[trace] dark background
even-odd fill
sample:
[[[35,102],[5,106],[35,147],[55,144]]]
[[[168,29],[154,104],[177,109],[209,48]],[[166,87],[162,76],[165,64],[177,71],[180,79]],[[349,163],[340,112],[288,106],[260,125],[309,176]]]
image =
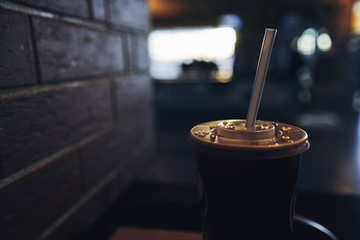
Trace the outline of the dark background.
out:
[[[227,12],[241,16],[243,26],[238,33],[239,39],[236,50],[233,81],[226,84],[203,82],[175,81],[171,84],[155,80],[155,107],[157,142],[157,158],[158,164],[156,176],[160,181],[192,186],[196,185],[196,169],[194,152],[188,143],[188,131],[196,124],[217,119],[246,118],[247,108],[249,101],[264,29],[268,27],[279,29],[275,43],[258,118],[274,121],[280,121],[299,126],[309,133],[310,149],[303,154],[300,170],[297,212],[311,218],[328,227],[341,239],[356,239],[360,237],[356,225],[360,222],[359,217],[360,170],[359,119],[358,93],[360,81],[360,46],[359,37],[351,32],[352,8],[354,1],[234,1],[230,0],[218,1],[178,1],[152,0],[150,4],[153,27],[157,29],[188,26],[217,26],[219,17]],[[317,49],[313,55],[305,57],[298,55],[290,48],[291,40],[310,27],[318,30],[326,28],[332,39],[332,49],[328,52],[321,52]],[[311,83],[307,85],[301,82],[297,73],[300,68],[306,66],[310,73]],[[308,95],[305,99],[302,94],[305,89]]]
[[[160,165],[168,164],[170,168],[163,172],[164,179],[169,175],[169,180],[194,182],[195,177],[185,176],[193,162],[187,142],[187,135],[190,128],[201,122],[219,119],[234,118],[246,118],[248,104],[264,31],[267,27],[279,29],[275,43],[258,118],[274,121],[282,121],[299,126],[308,132],[311,145],[310,149],[304,154],[300,176],[300,190],[307,190],[331,192],[342,194],[358,194],[360,190],[358,143],[358,113],[357,98],[353,97],[360,85],[359,37],[351,33],[351,17],[352,1],[237,1],[228,0],[222,1],[176,1],[152,0],[150,6],[153,28],[158,29],[185,26],[216,26],[219,16],[226,13],[233,13],[241,16],[243,26],[238,33],[240,37],[237,44],[233,80],[227,84],[200,82],[173,81],[173,84],[155,81],[155,104],[159,154],[166,159]],[[311,56],[303,56],[294,53],[290,46],[293,38],[301,35],[304,30],[311,27],[317,30],[326,28],[332,39],[332,49],[326,53],[318,50]],[[311,80],[306,86],[299,79],[298,70],[303,67],[308,68]],[[302,97],[303,89],[308,93],[306,98]],[[183,169],[184,177],[180,176],[180,169]],[[174,173],[168,174],[173,169]],[[182,158],[185,153],[189,154]]]

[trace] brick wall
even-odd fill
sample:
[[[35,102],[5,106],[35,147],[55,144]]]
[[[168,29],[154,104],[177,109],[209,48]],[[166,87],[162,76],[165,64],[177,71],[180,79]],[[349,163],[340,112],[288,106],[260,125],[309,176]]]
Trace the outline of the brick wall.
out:
[[[147,71],[148,67],[146,38],[149,30],[149,18],[146,0],[39,0],[6,1],[0,0],[0,194],[0,239],[70,239],[90,223],[120,196],[123,189],[143,174],[152,162],[152,85]]]

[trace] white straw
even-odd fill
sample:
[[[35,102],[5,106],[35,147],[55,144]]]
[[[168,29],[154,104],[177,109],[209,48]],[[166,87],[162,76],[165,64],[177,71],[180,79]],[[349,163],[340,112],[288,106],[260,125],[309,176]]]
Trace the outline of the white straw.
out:
[[[254,128],[255,123],[257,116],[260,103],[265,82],[267,72],[269,64],[273,46],[277,31],[276,29],[266,29],[263,40],[260,54],[257,67],[256,74],[253,86],[252,93],[249,105],[246,123],[246,128]]]

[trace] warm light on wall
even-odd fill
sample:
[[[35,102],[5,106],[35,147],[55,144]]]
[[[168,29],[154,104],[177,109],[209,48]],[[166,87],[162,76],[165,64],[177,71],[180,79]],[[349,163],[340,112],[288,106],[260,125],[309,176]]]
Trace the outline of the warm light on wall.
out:
[[[150,13],[152,17],[159,17],[179,15],[184,13],[185,12],[189,9],[188,3],[187,2],[183,2],[180,0],[173,1],[163,0],[148,0],[148,2]]]
[[[352,9],[352,15],[351,30],[354,35],[359,35],[360,33],[360,1],[356,1],[353,6]]]

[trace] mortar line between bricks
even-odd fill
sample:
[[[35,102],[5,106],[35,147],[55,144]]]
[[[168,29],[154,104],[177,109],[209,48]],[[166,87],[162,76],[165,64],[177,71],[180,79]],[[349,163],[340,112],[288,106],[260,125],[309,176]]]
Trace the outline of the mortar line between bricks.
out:
[[[110,80],[109,82],[110,90],[110,96],[112,117],[113,121],[117,121],[118,120],[118,116],[117,109],[118,108],[116,90],[116,84],[114,80]]]
[[[122,48],[124,55],[124,59],[126,59],[129,61],[125,61],[125,69],[126,69],[130,72],[132,72],[134,69],[134,56],[131,56],[130,51],[131,46],[130,41],[131,41],[133,36],[132,34],[128,34],[124,39],[126,41],[122,41]]]
[[[57,91],[65,89],[79,87],[83,87],[101,83],[102,82],[111,81],[111,79],[119,77],[124,78],[140,76],[146,75],[146,72],[137,72],[139,73],[115,74],[105,75],[90,77],[82,78],[88,80],[81,80],[78,77],[76,81],[63,82],[51,83],[53,82],[44,83],[40,86],[22,87],[17,88],[5,89],[0,90],[0,100],[14,99],[16,98],[33,96],[34,95],[44,93]]]
[[[145,30],[134,27],[130,27],[119,25],[112,24],[101,21],[91,21],[88,19],[76,16],[74,16],[54,11],[43,10],[35,7],[6,0],[0,0],[0,7],[9,10],[20,12],[26,14],[44,18],[55,20],[61,20],[61,21],[86,27],[99,30],[106,31],[111,31],[122,32],[126,33],[130,32],[138,34],[144,34],[144,35],[148,34],[149,30]]]
[[[104,8],[105,12],[105,21],[109,23],[111,22],[110,15],[110,4],[109,0],[104,0],[103,3]]]
[[[41,84],[41,80],[40,67],[38,54],[35,37],[35,33],[33,25],[32,17],[31,16],[27,16],[30,33],[30,38],[32,52],[32,56],[34,64],[33,68],[34,68],[36,80],[38,84]]]
[[[100,130],[95,133],[91,134],[77,142],[58,151],[53,154],[48,156],[25,168],[11,175],[6,178],[0,180],[0,189],[1,189],[13,183],[26,176],[47,165],[67,155],[72,153],[80,148],[113,131],[122,126],[133,119],[129,117],[107,126]]]
[[[102,78],[102,79],[91,80],[87,81],[80,81],[51,84],[38,86],[34,86],[21,88],[14,88],[0,91],[0,100],[14,99],[17,98],[23,97],[27,97],[43,93],[53,92],[62,90],[67,89],[81,87],[89,86],[103,82],[107,82],[110,79],[106,79]]]
[[[76,152],[77,169],[77,170],[80,177],[80,192],[82,196],[85,192],[84,176],[83,169],[83,163],[82,159],[81,152],[82,151],[78,150]]]
[[[135,159],[143,153],[146,149],[146,142],[137,147],[137,151],[134,151],[134,154],[125,161],[120,164],[112,171],[105,177],[82,198],[72,207],[64,214],[51,225],[38,239],[41,240],[45,239],[58,227],[64,222],[82,206],[104,187],[107,184],[117,176],[126,165],[134,159]]]
[[[88,6],[88,10],[87,13],[90,19],[95,20],[93,9],[93,0],[86,0],[87,6]]]

